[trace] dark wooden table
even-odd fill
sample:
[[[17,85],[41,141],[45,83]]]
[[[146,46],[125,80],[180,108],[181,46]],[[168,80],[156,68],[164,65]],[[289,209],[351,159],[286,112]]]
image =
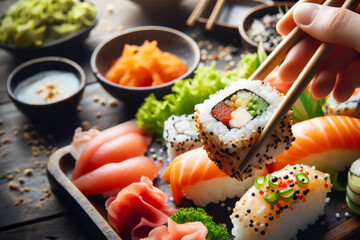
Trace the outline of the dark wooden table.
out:
[[[214,34],[205,33],[202,25],[191,28],[185,27],[185,22],[195,5],[197,1],[187,0],[181,1],[176,8],[164,9],[160,6],[145,8],[129,0],[92,0],[99,8],[102,17],[98,24],[84,43],[64,49],[58,49],[51,52],[28,55],[14,55],[0,48],[0,190],[1,194],[0,203],[0,239],[90,239],[86,226],[82,226],[78,219],[69,207],[63,204],[61,200],[51,192],[46,173],[46,165],[51,152],[70,143],[75,129],[79,126],[97,126],[101,129],[105,129],[132,118],[134,111],[128,108],[124,102],[117,102],[116,107],[109,104],[111,96],[102,89],[91,72],[90,64],[90,57],[94,49],[100,42],[121,30],[136,26],[149,25],[158,25],[172,27],[193,36],[197,41],[208,40],[214,45],[214,52],[219,44],[225,44],[233,43],[241,49],[237,38],[233,38],[233,32],[227,36],[222,34],[218,37]],[[18,111],[7,95],[6,90],[6,80],[11,71],[22,62],[41,56],[62,56],[74,60],[85,69],[87,80],[85,95],[80,104],[82,110],[70,119],[65,115],[61,124],[49,127],[33,123]],[[15,0],[0,0],[0,12],[4,12]],[[239,58],[241,51],[233,58],[236,62]],[[23,170],[32,171],[32,175],[27,175]],[[93,101],[97,97],[105,103]],[[97,117],[97,113],[101,113],[101,117]]]

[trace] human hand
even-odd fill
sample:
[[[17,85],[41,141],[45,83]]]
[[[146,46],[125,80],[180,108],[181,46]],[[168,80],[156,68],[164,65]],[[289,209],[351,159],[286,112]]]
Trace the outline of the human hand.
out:
[[[314,97],[319,99],[326,97],[333,89],[333,96],[339,102],[346,101],[352,94],[355,88],[360,87],[360,14],[348,10],[335,7],[328,7],[313,3],[305,3],[300,0],[281,20],[277,26],[277,31],[283,35],[287,35],[296,25],[310,36],[306,36],[290,50],[286,58],[279,68],[278,77],[284,82],[294,82],[300,73],[322,42],[332,43],[337,45],[331,54],[312,81],[311,90]],[[338,1],[339,7],[345,1]],[[321,2],[318,0],[311,2]],[[360,5],[357,9],[360,10]]]

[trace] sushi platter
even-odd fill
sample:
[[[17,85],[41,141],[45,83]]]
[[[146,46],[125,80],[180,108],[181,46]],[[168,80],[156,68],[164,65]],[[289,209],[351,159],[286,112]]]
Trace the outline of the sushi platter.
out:
[[[96,239],[127,239],[118,234],[111,226],[107,219],[105,205],[106,199],[101,195],[91,196],[82,194],[80,190],[72,183],[71,178],[75,164],[75,160],[71,154],[71,146],[69,145],[58,150],[50,157],[47,169],[48,178],[53,190],[77,215],[88,228]],[[324,215],[319,218],[316,223],[310,226],[305,231],[299,231],[297,235],[297,239],[355,239],[360,233],[360,219],[355,215],[351,215],[344,214],[349,211],[345,201],[345,193],[333,191],[329,196],[329,200],[324,209]],[[213,217],[216,222],[225,223],[230,233],[232,226],[229,216],[235,203],[240,199],[235,197],[218,203],[210,203],[204,209]],[[153,157],[166,159],[166,153],[161,143],[154,141],[148,149],[152,149],[145,154]],[[166,193],[168,199],[172,199],[168,183],[160,178],[154,178],[154,185]],[[175,207],[196,207],[192,201],[184,198],[181,202],[179,206],[177,206],[170,200],[170,206]],[[167,165],[167,161],[163,161],[164,165],[159,174],[159,176]],[[230,234],[228,239],[235,239]]]
[[[197,20],[197,26],[186,26],[185,19],[197,1],[156,0],[177,4],[169,7],[146,3],[142,0],[123,1],[95,0],[96,17],[88,32],[93,28],[88,40],[53,50],[54,54],[74,60],[85,70],[87,84],[80,104],[73,107],[70,114],[64,114],[51,121],[49,112],[39,121],[31,116],[22,116],[14,98],[4,98],[7,89],[1,89],[0,100],[9,101],[0,104],[0,158],[2,162],[0,184],[3,195],[0,228],[0,239],[96,239],[125,240],[180,239],[213,240],[264,239],[298,239],[303,240],[360,239],[360,88],[356,89],[348,101],[340,104],[331,95],[317,101],[308,90],[300,89],[294,97],[291,86],[280,81],[278,64],[260,43],[257,51],[249,50],[241,41],[238,30],[239,18],[260,1],[230,0],[200,0],[209,3]],[[53,53],[44,46],[44,51],[29,51],[29,56],[14,56],[0,49],[0,54],[4,60],[0,64],[3,73],[10,73],[18,64],[32,58]],[[32,94],[47,99],[61,94],[51,81]],[[223,4],[211,33],[205,30],[203,24],[213,23],[211,13],[218,3]],[[267,74],[255,74],[270,62],[275,66],[266,69]],[[26,78],[19,77],[15,82],[1,85],[14,87]],[[278,109],[286,109],[274,124]],[[6,5],[27,0],[5,0]],[[293,96],[286,108],[282,107],[288,96]],[[150,10],[166,13],[153,15]]]

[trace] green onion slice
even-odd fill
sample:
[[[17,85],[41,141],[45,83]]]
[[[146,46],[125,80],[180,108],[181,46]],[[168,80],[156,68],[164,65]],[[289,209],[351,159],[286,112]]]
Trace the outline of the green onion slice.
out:
[[[309,179],[304,173],[300,172],[296,174],[296,180],[299,186],[303,188],[307,187],[308,183],[309,183]]]
[[[279,181],[278,177],[274,176],[273,176],[270,174],[269,173],[267,177],[268,179],[268,183],[270,187],[275,187],[279,185]]]
[[[282,200],[286,202],[290,201],[293,197],[294,193],[294,189],[292,188],[287,188],[289,189],[284,189],[279,191],[279,195],[280,195]]]
[[[254,185],[256,189],[260,190],[264,188],[267,184],[266,177],[264,176],[261,176],[257,177],[254,181]]]
[[[279,199],[279,194],[275,191],[271,189],[268,189],[263,195],[263,197],[269,204],[274,205],[278,203]]]

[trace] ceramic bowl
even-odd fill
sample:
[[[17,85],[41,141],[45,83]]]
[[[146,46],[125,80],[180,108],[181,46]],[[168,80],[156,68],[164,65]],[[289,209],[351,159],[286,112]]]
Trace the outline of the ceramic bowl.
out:
[[[93,2],[89,1],[89,2],[96,7],[97,11],[97,15],[90,26],[85,26],[78,30],[60,38],[56,39],[46,42],[40,46],[18,47],[13,44],[7,44],[0,42],[0,47],[15,55],[22,54],[47,53],[47,52],[59,49],[69,48],[77,44],[81,44],[89,35],[91,31],[95,28],[101,16],[100,11]]]
[[[295,2],[274,2],[273,5],[259,5],[252,8],[241,18],[238,27],[242,43],[245,49],[249,50],[251,52],[256,52],[259,45],[258,42],[257,42],[250,38],[248,34],[248,30],[250,29],[251,25],[255,19],[260,19],[266,15],[268,14],[270,15],[274,15],[278,13],[279,13],[279,8],[281,8],[283,13],[285,13],[287,8],[293,7],[294,3]],[[274,48],[270,48],[264,47],[265,51],[269,54],[273,49]]]
[[[38,121],[51,121],[55,119],[62,119],[66,118],[68,114],[74,114],[75,110],[81,99],[86,83],[86,78],[85,73],[79,65],[71,60],[60,57],[44,57],[42,58],[37,58],[26,62],[18,66],[11,72],[7,80],[7,92],[10,98],[21,112],[31,119]],[[73,73],[78,81],[78,87],[73,94],[61,100],[57,100],[53,102],[37,104],[27,102],[29,101],[20,100],[19,96],[16,92],[16,88],[25,80],[34,75],[41,72],[47,71],[49,70],[55,70]]]
[[[191,77],[200,60],[200,50],[195,41],[187,35],[177,30],[165,27],[157,26],[146,26],[142,27],[137,27],[129,29],[100,43],[93,52],[91,59],[91,67],[93,72],[97,79],[104,89],[114,97],[124,102],[128,105],[137,106],[143,102],[145,97],[151,93],[155,94],[157,98],[160,98],[171,91],[171,88],[175,82],[185,78]],[[135,45],[139,46],[143,44],[145,40],[151,41],[156,40],[160,49],[165,52],[169,52],[180,58],[187,66],[187,72],[181,76],[171,81],[161,85],[145,87],[130,87],[117,84],[110,81],[105,78],[106,73],[112,65],[113,61],[121,56],[125,44]]]

